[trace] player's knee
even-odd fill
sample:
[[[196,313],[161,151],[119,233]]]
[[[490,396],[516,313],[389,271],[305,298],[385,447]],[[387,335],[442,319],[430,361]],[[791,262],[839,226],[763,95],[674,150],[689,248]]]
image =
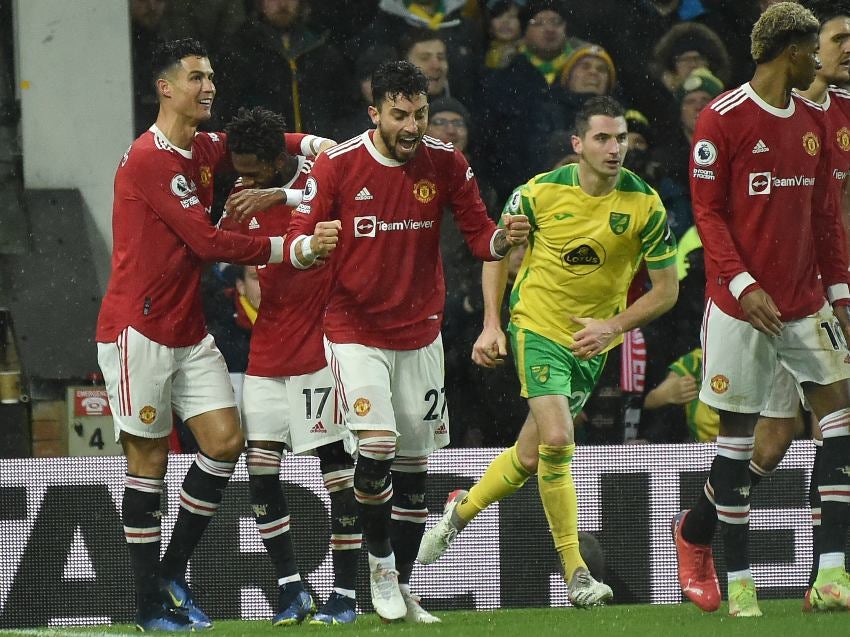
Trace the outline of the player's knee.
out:
[[[212,440],[208,440],[205,445],[201,450],[204,454],[214,459],[231,462],[236,461],[244,449],[245,441],[243,434],[241,430],[234,430]]]
[[[526,449],[522,446],[518,445],[516,450],[517,454],[517,458],[519,462],[528,474],[532,475],[537,473],[538,467],[539,455],[537,447],[530,449]]]

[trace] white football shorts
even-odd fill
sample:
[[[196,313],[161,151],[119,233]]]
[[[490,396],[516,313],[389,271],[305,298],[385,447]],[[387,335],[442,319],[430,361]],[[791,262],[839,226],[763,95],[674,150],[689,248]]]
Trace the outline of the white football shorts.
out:
[[[354,448],[351,432],[345,427],[334,386],[334,380],[329,368],[325,367],[315,372],[303,375],[284,377],[265,377],[245,375],[241,408],[245,438],[250,441],[272,441],[284,443],[294,453],[300,453],[341,440],[346,441],[349,450]]]
[[[850,377],[850,355],[830,306],[826,302],[817,313],[801,319],[786,322],[779,337],[772,337],[758,331],[747,322],[725,314],[709,299],[707,304],[702,326],[703,362],[703,382],[700,394],[700,400],[717,409],[740,413],[760,413],[769,407],[776,413],[787,407],[792,392],[787,392],[772,405],[768,404],[778,365],[784,367],[798,384],[809,382],[827,385]]]
[[[98,343],[98,361],[104,377],[114,422],[116,442],[121,431],[144,438],[160,438],[168,436],[172,428],[172,411],[185,422],[192,417],[214,410],[236,406],[234,392],[225,362],[212,336],[208,334],[197,344],[185,347],[173,348],[156,343],[129,326],[123,330],[114,343]]]
[[[355,344],[337,344],[324,339],[326,356],[335,379],[338,393],[348,427],[352,430],[389,430],[398,435],[396,456],[415,457],[425,456],[449,443],[449,418],[444,387],[444,356],[441,338],[439,334],[433,343],[415,350],[391,350]]]

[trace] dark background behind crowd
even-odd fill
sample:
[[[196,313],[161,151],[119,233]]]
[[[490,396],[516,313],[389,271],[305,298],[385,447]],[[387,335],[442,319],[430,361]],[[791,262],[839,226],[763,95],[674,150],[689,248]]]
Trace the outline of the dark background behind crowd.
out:
[[[704,441],[717,432],[710,410],[697,410],[695,394],[700,378],[699,324],[702,312],[704,279],[701,245],[691,215],[687,168],[696,115],[712,98],[750,78],[754,67],[749,55],[749,32],[769,0],[208,0],[131,0],[136,135],[156,119],[157,107],[147,62],[158,40],[192,36],[208,46],[218,89],[211,130],[222,129],[240,106],[263,106],[283,114],[290,130],[308,132],[343,141],[372,126],[367,114],[370,74],[384,60],[405,58],[421,67],[429,79],[430,135],[452,143],[466,155],[476,174],[484,201],[495,220],[510,191],[536,174],[575,160],[569,140],[575,113],[590,95],[612,94],[628,109],[629,153],[625,163],[658,190],[668,210],[670,226],[680,243],[680,298],[674,310],[642,330],[630,333],[623,346],[611,352],[597,391],[577,421],[577,440],[586,443]],[[454,446],[503,446],[512,443],[527,411],[510,362],[495,371],[479,369],[470,360],[471,347],[481,328],[480,270],[448,217],[441,233],[448,294],[443,335],[446,353],[446,383]],[[233,373],[245,371],[250,323],[236,311],[244,270],[225,266],[213,268],[207,278],[207,318]],[[217,216],[232,180],[220,179]],[[647,282],[640,273],[632,286],[636,296]],[[514,254],[513,274],[522,254]]]

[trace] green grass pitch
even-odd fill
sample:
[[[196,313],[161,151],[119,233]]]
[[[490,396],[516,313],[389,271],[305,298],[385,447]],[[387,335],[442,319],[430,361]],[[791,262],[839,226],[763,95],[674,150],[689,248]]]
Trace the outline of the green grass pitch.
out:
[[[375,615],[361,615],[354,625],[326,627],[304,625],[280,628],[272,627],[268,621],[216,621],[209,637],[295,637],[301,635],[335,634],[344,635],[398,635],[470,637],[500,635],[508,637],[590,637],[598,635],[627,635],[631,637],[654,637],[668,635],[686,637],[755,637],[761,635],[773,637],[826,636],[847,634],[850,621],[849,613],[803,614],[800,600],[761,601],[762,618],[732,618],[727,615],[725,603],[717,613],[702,613],[691,604],[669,605],[620,605],[583,611],[567,608],[435,613],[444,621],[433,625],[382,624]],[[0,631],[0,635],[39,637],[98,637],[102,635],[137,635],[130,625],[108,627],[34,628]]]

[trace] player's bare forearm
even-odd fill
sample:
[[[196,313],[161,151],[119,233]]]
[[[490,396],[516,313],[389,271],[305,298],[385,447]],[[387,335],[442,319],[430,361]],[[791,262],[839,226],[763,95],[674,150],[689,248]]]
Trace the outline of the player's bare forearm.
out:
[[[485,262],[482,267],[482,291],[484,310],[483,322],[485,327],[501,327],[501,307],[507,283],[509,262],[506,258],[496,262]]]
[[[646,324],[672,308],[678,298],[678,278],[675,264],[662,269],[649,269],[652,289],[638,299],[621,313],[607,320],[601,320],[590,317],[571,317],[573,321],[582,325],[582,329],[574,333],[574,341],[570,348],[579,358],[587,360],[602,353],[623,333]]]
[[[507,353],[507,347],[506,338],[501,326],[501,306],[507,282],[508,272],[508,262],[506,258],[500,261],[484,263],[482,269],[482,290],[484,302],[484,322],[482,331],[473,346],[471,359],[480,366],[488,368],[494,368],[502,364]]]

